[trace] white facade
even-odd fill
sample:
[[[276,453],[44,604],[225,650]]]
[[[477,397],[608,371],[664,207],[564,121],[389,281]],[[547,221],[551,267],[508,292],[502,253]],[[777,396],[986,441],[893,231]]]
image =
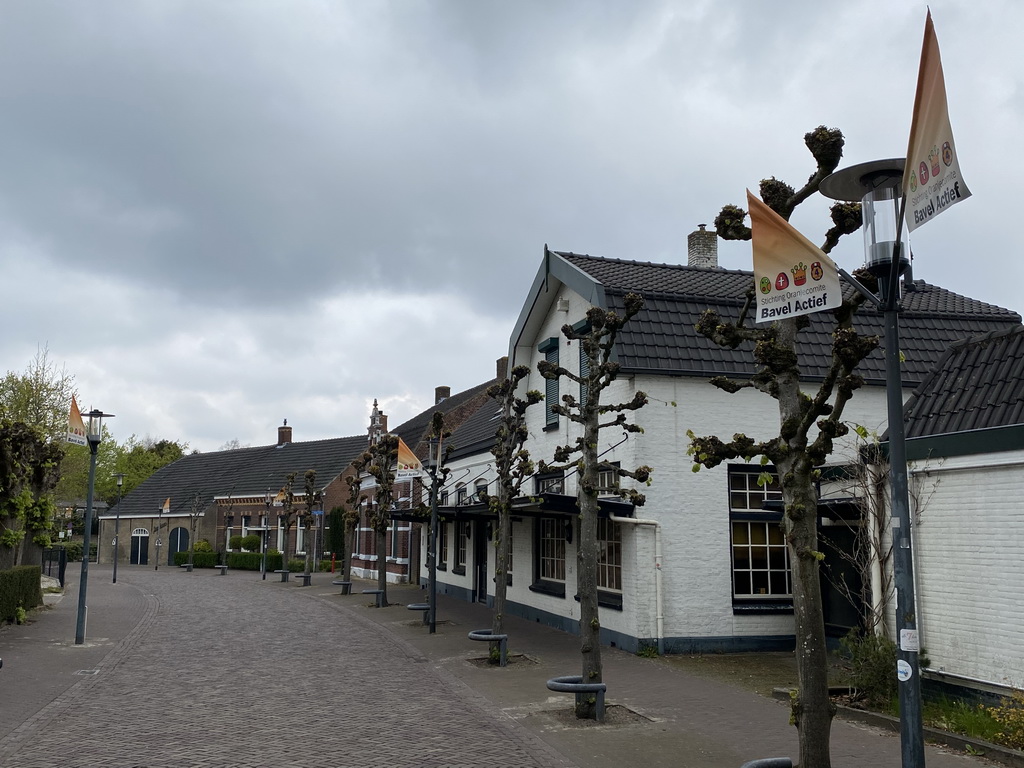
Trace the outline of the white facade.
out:
[[[1021,499],[1024,494],[1024,449],[992,453],[934,458],[909,462],[912,509],[915,517],[914,546],[920,640],[930,662],[929,671],[937,678],[959,685],[1024,688],[1024,657],[1021,653],[1021,639],[1024,635],[1024,568],[1021,557],[1024,547],[1024,530]]]
[[[621,540],[621,608],[601,608],[601,623],[607,642],[632,650],[653,643],[670,652],[786,647],[793,640],[792,610],[740,611],[735,604],[727,467],[692,472],[693,461],[687,454],[687,430],[699,435],[717,434],[727,439],[739,431],[759,440],[773,437],[780,427],[776,400],[750,389],[731,395],[712,386],[706,378],[646,374],[620,377],[602,396],[605,403],[628,402],[637,390],[647,393],[650,404],[626,417],[643,427],[644,433],[626,436],[612,427],[601,431],[600,456],[629,470],[645,464],[654,469],[644,505],[634,513],[649,524],[619,524]],[[557,338],[559,365],[578,372],[579,345],[564,338],[561,327],[581,321],[592,304],[576,292],[552,279],[513,350],[509,365],[527,364],[532,372],[521,388],[545,391],[546,382],[536,368]],[[579,605],[575,598],[575,538],[565,544],[565,596],[530,589],[535,573],[537,525],[531,517],[513,518],[513,581],[507,593],[511,611],[571,630],[579,617]],[[550,461],[556,446],[569,443],[577,426],[562,416],[554,427],[547,424],[545,403],[527,410],[530,457]],[[845,421],[880,432],[885,428],[885,392],[881,387],[866,387],[858,391],[846,410]],[[452,472],[446,489],[452,502],[455,484],[479,477],[494,481],[490,454],[479,454],[451,464]],[[464,575],[439,572],[440,591],[469,596],[474,588],[470,567]],[[831,462],[842,463],[855,459],[853,438],[842,442]],[[576,476],[566,473],[562,493],[576,496]],[[579,386],[565,378],[559,380],[559,397],[568,389]],[[447,525],[449,554],[453,546],[454,525]],[[662,562],[656,562],[656,541],[661,536]],[[527,486],[524,495],[537,492]]]

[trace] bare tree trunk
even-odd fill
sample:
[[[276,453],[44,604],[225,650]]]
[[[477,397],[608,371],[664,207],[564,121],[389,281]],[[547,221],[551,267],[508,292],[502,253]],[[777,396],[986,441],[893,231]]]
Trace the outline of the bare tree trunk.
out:
[[[577,590],[580,602],[580,628],[582,675],[582,683],[603,683],[597,581],[597,518],[598,514],[597,483],[597,446],[598,422],[596,409],[590,409],[584,424],[584,446],[582,452],[583,467],[579,480],[581,487],[577,495],[579,510],[579,531],[577,549]],[[581,696],[576,705],[575,712],[578,719],[595,719],[595,699]]]
[[[345,542],[342,567],[343,581],[351,581],[352,558],[356,545],[356,532],[358,521],[357,517],[352,519],[346,519],[345,526]]]
[[[830,728],[835,709],[828,695],[828,661],[819,573],[821,556],[817,533],[817,496],[812,475],[813,465],[807,453],[806,433],[789,438],[787,459],[777,465],[785,507],[783,526],[788,544],[791,563],[799,693],[793,704],[794,723],[799,730],[800,768],[830,768]],[[801,418],[804,401],[796,371],[778,375],[780,420],[781,425],[793,424]],[[796,324],[795,320],[782,320],[777,343],[795,355]]]
[[[509,547],[511,535],[511,518],[509,510],[510,501],[507,489],[499,478],[498,491],[498,515],[494,536],[495,566],[495,582],[494,586],[491,635],[505,634],[503,622],[507,598]],[[490,648],[490,663],[499,663],[500,643],[494,641]]]
[[[386,608],[389,605],[387,597],[387,565],[386,550],[387,529],[375,526],[376,540],[377,568],[377,589],[382,591],[379,605]]]

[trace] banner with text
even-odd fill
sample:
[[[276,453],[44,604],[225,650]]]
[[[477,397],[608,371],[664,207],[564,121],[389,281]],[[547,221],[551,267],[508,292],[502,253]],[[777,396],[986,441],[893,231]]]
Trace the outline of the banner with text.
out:
[[[73,444],[84,446],[88,444],[86,433],[86,429],[78,406],[75,398],[73,395],[70,408],[68,431],[66,441]]]
[[[836,265],[825,253],[815,246],[783,218],[747,190],[748,209],[751,219],[753,258],[753,267],[757,293],[756,322],[760,323],[832,309],[840,306],[842,302],[841,286]]]
[[[927,16],[912,123],[905,168],[903,193],[907,202],[905,215],[908,231],[912,231],[948,208],[971,195],[961,175],[949,117],[941,60],[930,12]]]
[[[395,475],[396,479],[407,479],[421,476],[423,472],[422,464],[413,451],[403,441],[399,436],[399,442],[397,456],[397,469]]]

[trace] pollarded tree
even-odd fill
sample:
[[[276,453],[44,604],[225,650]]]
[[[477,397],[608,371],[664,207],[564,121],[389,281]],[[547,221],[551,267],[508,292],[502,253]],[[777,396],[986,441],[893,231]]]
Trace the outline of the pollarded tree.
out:
[[[301,517],[301,523],[305,532],[305,566],[304,573],[307,583],[313,567],[314,549],[311,536],[316,519],[314,512],[322,502],[322,494],[315,488],[316,476],[316,470],[310,469],[304,474],[305,509]]]
[[[534,464],[524,446],[529,434],[525,421],[525,411],[531,406],[543,400],[542,393],[532,389],[521,398],[516,394],[519,383],[529,375],[529,366],[515,366],[508,378],[489,387],[486,394],[500,404],[500,415],[493,449],[497,479],[496,494],[486,499],[490,510],[497,518],[493,536],[495,556],[495,580],[491,631],[493,635],[504,634],[503,621],[507,596],[507,581],[511,528],[511,508],[513,500],[518,496],[523,484],[534,472]],[[497,647],[491,647],[491,663],[497,663]]]
[[[599,430],[618,427],[626,434],[643,432],[641,427],[628,421],[626,412],[641,409],[648,401],[645,393],[637,391],[630,402],[615,404],[603,404],[600,396],[617,377],[620,365],[612,359],[615,342],[620,330],[643,307],[643,298],[631,292],[625,296],[624,316],[595,307],[587,311],[585,328],[578,330],[567,324],[560,329],[568,340],[579,341],[588,369],[577,374],[547,361],[538,363],[538,370],[545,379],[567,378],[580,386],[581,400],[577,401],[571,394],[562,395],[562,404],[551,404],[552,411],[580,425],[580,435],[574,442],[558,447],[554,453],[554,464],[540,463],[538,469],[542,473],[573,468],[578,472],[578,489],[579,529],[577,555],[577,588],[580,605],[580,631],[583,683],[602,682],[602,669],[597,587],[599,478],[601,472],[613,472],[620,478],[630,478],[641,483],[648,483],[651,469],[645,465],[630,471],[598,457]],[[581,700],[576,704],[576,717],[595,718],[594,700]],[[645,496],[631,488],[621,490],[620,495],[638,506],[644,504]],[[601,422],[608,414],[615,414],[614,418]]]
[[[295,523],[296,512],[294,506],[294,494],[293,490],[296,473],[291,473],[286,476],[285,484],[277,496],[281,502],[281,510],[278,517],[279,523],[282,529],[282,570],[288,570],[288,562],[289,534],[292,527]]]
[[[379,434],[367,450],[352,464],[359,474],[367,473],[375,480],[375,486],[371,503],[368,510],[369,523],[375,534],[375,550],[377,554],[377,587],[381,592],[379,606],[387,607],[387,579],[386,554],[387,533],[391,523],[391,514],[394,501],[395,466],[398,455],[398,437],[390,434]]]
[[[348,486],[349,493],[346,507],[341,508],[344,531],[344,551],[342,571],[342,581],[351,582],[351,566],[352,556],[356,542],[356,532],[363,505],[368,501],[367,496],[362,493],[360,473],[358,471],[345,477],[345,481]]]
[[[762,463],[776,465],[784,502],[783,530],[789,550],[792,574],[799,694],[793,703],[793,720],[799,731],[800,765],[809,768],[828,768],[831,719],[835,709],[828,697],[827,654],[819,576],[821,555],[817,533],[817,470],[834,450],[834,441],[849,432],[842,418],[844,407],[864,381],[855,371],[858,364],[878,346],[878,338],[859,336],[851,320],[866,298],[855,291],[835,310],[830,363],[816,392],[805,395],[797,360],[798,333],[810,324],[806,315],[777,320],[768,326],[749,327],[747,312],[754,300],[753,282],[738,321],[729,322],[710,309],[703,314],[696,330],[719,345],[733,349],[750,342],[758,370],[750,379],[739,381],[718,376],[711,382],[730,394],[750,387],[777,399],[781,432],[770,439],[758,441],[739,432],[726,442],[715,436],[691,436],[689,451],[700,469],[738,458],[748,461],[760,456]],[[761,200],[787,221],[797,205],[815,193],[821,181],[835,170],[841,158],[844,141],[841,131],[821,126],[803,137],[817,164],[806,184],[799,191],[774,178],[760,182]],[[830,209],[834,226],[828,231],[821,249],[829,253],[842,236],[857,230],[861,222],[859,204],[837,203]],[[715,221],[718,234],[725,239],[751,239],[751,230],[742,223],[747,212],[737,206],[725,206]],[[864,271],[857,276],[868,289],[876,289],[878,282]]]

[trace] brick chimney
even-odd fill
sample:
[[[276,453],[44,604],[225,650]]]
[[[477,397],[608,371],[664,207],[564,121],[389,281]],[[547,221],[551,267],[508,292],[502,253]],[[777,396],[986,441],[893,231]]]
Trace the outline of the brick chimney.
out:
[[[706,224],[699,224],[699,230],[693,232],[688,235],[688,267],[718,268],[717,233],[713,231],[706,231]]]
[[[439,404],[451,396],[450,386],[439,386],[435,388],[435,405]]]
[[[508,377],[508,356],[504,356],[496,360],[496,378],[498,382],[505,381]]]
[[[287,419],[283,419],[283,425],[278,427],[278,434],[277,445],[284,445],[292,442],[292,428],[287,425]]]

